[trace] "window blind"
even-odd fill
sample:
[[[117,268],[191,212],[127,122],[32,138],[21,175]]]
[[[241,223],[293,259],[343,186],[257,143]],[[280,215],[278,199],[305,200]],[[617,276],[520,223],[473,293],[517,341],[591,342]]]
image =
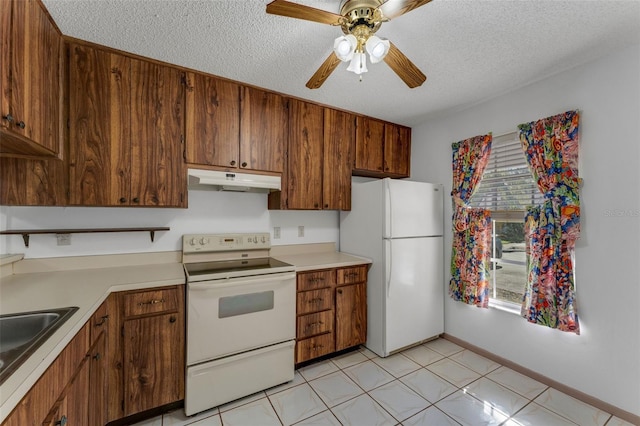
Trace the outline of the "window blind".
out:
[[[539,190],[527,163],[517,132],[513,132],[493,139],[490,157],[479,186],[470,201],[471,206],[491,210],[493,219],[512,220],[521,220],[524,216],[524,212],[528,206],[541,204],[545,198]]]

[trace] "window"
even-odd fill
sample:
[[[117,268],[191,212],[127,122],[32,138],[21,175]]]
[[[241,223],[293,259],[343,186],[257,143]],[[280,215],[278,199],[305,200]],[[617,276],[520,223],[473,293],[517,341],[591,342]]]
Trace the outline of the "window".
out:
[[[522,301],[526,280],[526,261],[524,231],[524,214],[528,206],[542,203],[544,198],[532,176],[516,131],[493,139],[490,158],[478,188],[470,201],[470,206],[488,209],[492,211],[492,237],[491,282],[490,288],[491,304],[518,311]]]

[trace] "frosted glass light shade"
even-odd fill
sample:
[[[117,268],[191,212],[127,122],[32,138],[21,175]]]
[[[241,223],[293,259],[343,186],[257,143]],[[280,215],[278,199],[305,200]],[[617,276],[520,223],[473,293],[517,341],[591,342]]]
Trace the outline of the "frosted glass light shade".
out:
[[[347,69],[347,70],[355,73],[359,75],[368,71],[366,64],[366,57],[365,53],[361,52],[356,52],[351,60],[350,64]]]
[[[339,59],[344,62],[351,60],[354,54],[355,50],[357,46],[357,40],[355,36],[350,34],[345,36],[341,36],[335,39],[334,44],[334,52]]]
[[[365,47],[368,54],[369,52],[370,59],[372,63],[377,63],[384,59],[388,52],[390,47],[390,43],[387,39],[382,39],[376,36],[371,36],[367,41]]]

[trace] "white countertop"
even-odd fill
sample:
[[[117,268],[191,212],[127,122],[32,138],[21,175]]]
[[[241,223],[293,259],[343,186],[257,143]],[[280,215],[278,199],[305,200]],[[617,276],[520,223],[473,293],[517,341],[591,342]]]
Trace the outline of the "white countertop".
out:
[[[2,422],[76,334],[111,292],[184,284],[185,278],[179,252],[160,253],[62,258],[32,259],[21,260],[23,256],[17,256],[7,260],[5,268],[13,268],[8,274],[0,275],[0,315],[74,306],[80,308],[26,360],[0,387],[0,422]],[[335,243],[321,243],[287,246],[272,246],[270,256],[294,265],[297,271],[343,267],[372,263],[368,259],[335,251]]]
[[[0,387],[0,423],[6,418],[17,404],[76,334],[111,292],[181,284],[186,282],[181,262],[169,262],[125,266],[40,272],[29,272],[5,276],[0,280],[0,315],[73,306],[80,308],[34,352]],[[66,263],[63,259],[58,263]],[[167,256],[161,256],[165,261]]]

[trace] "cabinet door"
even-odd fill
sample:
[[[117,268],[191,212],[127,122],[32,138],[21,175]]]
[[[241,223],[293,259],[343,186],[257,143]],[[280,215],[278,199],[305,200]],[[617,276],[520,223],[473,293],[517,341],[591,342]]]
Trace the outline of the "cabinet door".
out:
[[[59,160],[34,160],[18,158],[0,158],[0,205],[27,206],[63,206],[67,204],[67,170],[65,161]]]
[[[106,372],[107,368],[106,337],[106,333],[100,333],[92,349],[89,353],[90,357],[88,361],[89,367],[88,401],[90,409],[88,415],[88,425],[93,426],[101,426],[107,424],[107,393]]]
[[[124,321],[124,415],[126,416],[177,401],[184,398],[184,323],[178,312]]]
[[[290,100],[288,159],[285,185],[287,194],[287,208],[292,209],[322,209],[323,184],[322,180],[323,166],[323,135],[324,121],[323,116],[324,108],[317,105],[297,100]]]
[[[91,364],[89,360],[85,360],[77,374],[69,386],[63,398],[60,402],[60,406],[57,411],[58,421],[66,417],[66,424],[70,426],[73,425],[89,425],[89,411],[95,409],[89,403],[88,395],[89,385],[89,376]],[[52,424],[62,424],[54,422]]]
[[[284,168],[285,160],[285,150],[288,131],[287,99],[280,95],[244,86],[242,93],[241,111],[240,168],[281,173]]]
[[[351,210],[351,177],[353,162],[353,150],[355,134],[355,115],[325,107],[324,118],[324,143],[323,188],[323,208],[334,210]]]
[[[2,126],[11,133],[1,135],[3,145],[7,143],[15,146],[8,151],[14,151],[21,155],[55,156],[59,151],[61,139],[62,81],[62,38],[46,12],[36,0],[6,1],[2,3],[10,3],[12,7],[11,13],[7,16],[10,7],[6,4],[2,8],[3,40],[3,68],[10,67],[9,76],[5,70],[3,74],[3,91],[2,116],[12,115],[12,119],[2,119]],[[24,140],[25,150],[21,149],[19,141],[12,140],[12,134]],[[6,40],[6,31],[10,28],[10,40]],[[11,56],[4,53],[8,48]]]
[[[359,283],[336,288],[336,323],[335,327],[336,341],[336,346],[335,350],[337,351],[365,343],[366,339],[366,283]]]
[[[357,122],[357,131],[355,151],[355,169],[366,172],[377,173],[383,173],[384,122],[366,117],[358,117]]]
[[[131,148],[129,143],[130,99],[130,62],[129,58],[83,45],[69,44],[69,114],[70,162],[69,166],[70,186],[70,205],[105,206],[130,205]]]
[[[192,164],[237,168],[238,164],[240,113],[240,86],[234,83],[196,73],[187,73],[186,104],[186,162]]]
[[[146,61],[131,59],[131,121],[130,125],[131,151],[131,197],[132,205],[149,206],[186,207],[187,179],[183,156],[184,114],[184,99],[183,72],[175,68],[164,66]]]
[[[399,177],[409,177],[410,173],[410,158],[411,136],[411,128],[389,123],[385,123],[385,130],[384,157],[384,169],[385,173]]]

